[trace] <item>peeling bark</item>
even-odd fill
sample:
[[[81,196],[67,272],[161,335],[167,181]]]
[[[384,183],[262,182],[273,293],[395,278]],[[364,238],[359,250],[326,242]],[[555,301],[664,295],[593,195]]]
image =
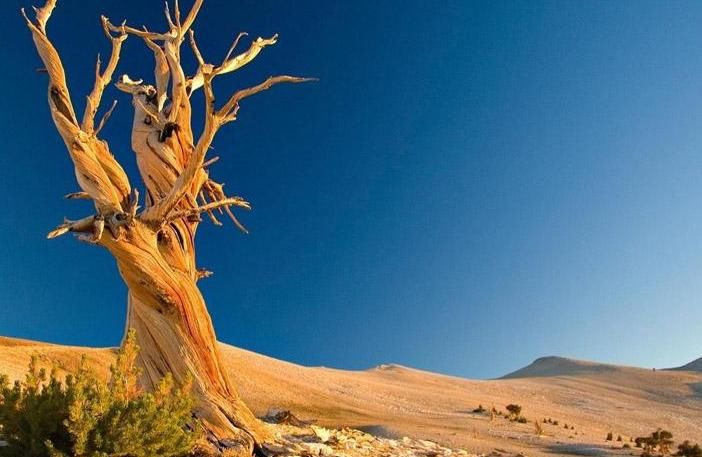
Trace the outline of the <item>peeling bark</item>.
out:
[[[216,108],[212,80],[217,76],[234,71],[251,62],[264,47],[275,44],[277,37],[254,40],[246,52],[232,57],[236,44],[246,34],[239,34],[220,66],[205,63],[190,29],[204,0],[196,0],[182,22],[177,1],[173,17],[166,6],[167,32],[159,33],[111,24],[107,18],[102,18],[103,29],[113,48],[103,71],[99,56],[95,72],[95,85],[88,96],[81,123],[77,119],[59,54],[46,35],[46,26],[57,0],[47,0],[43,8],[37,8],[34,21],[24,16],[48,75],[48,104],[53,121],[68,150],[80,190],[67,195],[68,199],[92,199],[96,213],[75,221],[67,220],[47,235],[50,239],[71,232],[83,241],[103,246],[115,257],[120,274],[129,289],[126,327],[135,329],[140,349],[138,363],[142,370],[140,382],[144,388],[153,389],[167,372],[180,382],[191,376],[196,400],[196,413],[206,429],[213,449],[243,455],[251,455],[253,448],[273,439],[266,426],[259,422],[241,400],[222,367],[215,334],[205,302],[197,286],[197,281],[212,274],[196,265],[195,237],[203,212],[218,226],[214,212],[226,213],[239,229],[246,232],[231,208],[251,209],[242,197],[225,195],[223,185],[211,180],[207,168],[217,160],[205,158],[220,127],[237,119],[241,100],[280,83],[300,83],[311,79],[277,75],[256,86],[238,91],[220,108]],[[111,81],[118,65],[123,42],[131,35],[141,38],[154,54],[155,87],[124,75],[115,84],[118,89],[131,95],[134,109],[131,144],[145,190],[144,208],[140,210],[138,196],[123,169],[111,153],[108,144],[98,136],[115,107],[116,102],[104,113],[96,129],[95,122],[104,91]],[[197,141],[192,131],[190,94],[201,87],[205,95],[205,127]],[[187,33],[199,65],[194,77],[187,78],[181,65],[180,52]]]

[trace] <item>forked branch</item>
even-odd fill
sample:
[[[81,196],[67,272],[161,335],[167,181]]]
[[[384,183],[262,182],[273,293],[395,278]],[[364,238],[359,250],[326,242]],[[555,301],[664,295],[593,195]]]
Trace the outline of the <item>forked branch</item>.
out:
[[[240,197],[230,197],[224,199],[211,202],[207,204],[190,209],[176,212],[173,212],[167,219],[168,222],[182,218],[188,218],[223,207],[235,206],[249,210],[251,209],[251,204]]]
[[[111,42],[112,46],[112,50],[110,58],[104,71],[101,71],[101,63],[99,55],[96,64],[94,88],[88,97],[82,123],[82,129],[89,134],[94,132],[94,119],[100,104],[104,90],[111,80],[118,63],[122,46],[128,35],[126,33],[122,33],[116,37],[113,37],[108,27],[106,17],[102,15],[101,20],[103,29],[105,34]]]
[[[106,143],[96,139],[93,131],[94,119],[106,82],[111,76],[117,63],[123,37],[113,38],[113,52],[105,72],[96,71],[96,84],[88,100],[84,121],[85,129],[78,123],[66,81],[66,75],[59,54],[46,35],[47,23],[56,5],[56,0],[47,0],[43,7],[35,9],[35,22],[29,19],[23,9],[22,13],[31,32],[36,48],[49,76],[48,93],[48,103],[53,121],[67,148],[75,167],[76,178],[82,190],[92,198],[99,212],[105,214],[119,212],[123,210],[130,192],[130,187],[128,179],[122,168],[109,151]]]
[[[314,78],[295,77],[286,75],[271,77],[258,85],[236,92],[221,109],[216,110],[214,105],[215,99],[212,83],[213,78],[223,71],[224,66],[217,67],[205,62],[195,40],[194,33],[190,30],[190,43],[194,54],[199,64],[198,74],[202,74],[202,85],[205,97],[205,123],[203,131],[182,173],[178,177],[168,194],[147,211],[146,217],[150,220],[157,221],[167,220],[171,212],[186,194],[190,192],[198,172],[202,168],[206,154],[210,148],[216,134],[221,126],[226,123],[235,120],[239,109],[239,102],[245,98],[268,89],[274,85],[281,83],[300,83],[314,80]],[[238,226],[238,221],[234,218]]]

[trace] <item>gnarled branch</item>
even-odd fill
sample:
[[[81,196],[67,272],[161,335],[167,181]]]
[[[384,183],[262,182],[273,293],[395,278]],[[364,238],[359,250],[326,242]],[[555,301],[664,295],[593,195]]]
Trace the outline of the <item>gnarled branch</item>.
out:
[[[127,39],[127,34],[123,33],[115,37],[112,36],[107,24],[107,18],[101,15],[101,21],[105,35],[110,39],[112,46],[112,50],[111,55],[105,70],[101,72],[101,63],[99,55],[96,66],[94,87],[87,100],[82,123],[82,129],[87,133],[93,133],[94,129],[94,119],[100,104],[105,87],[109,84],[111,80],[118,63],[123,42]]]
[[[245,98],[268,89],[278,83],[299,83],[315,80],[311,78],[294,77],[286,75],[271,77],[258,85],[236,92],[220,110],[216,110],[214,105],[215,99],[211,81],[218,73],[219,68],[205,62],[195,40],[193,31],[190,31],[190,43],[199,65],[198,73],[202,74],[203,87],[205,98],[205,123],[203,131],[181,175],[179,175],[168,194],[147,211],[144,217],[155,222],[167,219],[174,208],[191,189],[193,182],[203,165],[205,156],[210,147],[217,132],[223,124],[235,120],[239,109],[239,102]],[[231,216],[237,225],[243,228],[232,214]]]
[[[223,62],[214,72],[218,75],[229,73],[239,69],[249,63],[257,57],[261,50],[267,46],[273,45],[277,42],[278,34],[266,39],[259,37],[251,43],[250,47],[247,51],[232,58],[230,58],[240,39],[248,34],[244,32],[239,34],[230,48]],[[191,93],[203,86],[204,82],[202,72],[199,70],[188,82]]]
[[[221,207],[235,206],[249,210],[251,209],[251,205],[242,198],[237,196],[238,197],[231,197],[216,201],[211,202],[207,204],[186,210],[172,213],[168,218],[166,222],[182,218],[187,218],[198,215],[204,212],[208,212]]]
[[[217,113],[217,117],[224,123],[235,120],[239,109],[239,102],[243,99],[266,90],[277,84],[284,83],[301,83],[305,82],[316,81],[316,78],[299,77],[284,75],[278,76],[271,76],[263,82],[255,86],[237,91]]]
[[[22,9],[22,13],[31,32],[38,53],[45,66],[49,79],[48,101],[53,121],[67,148],[75,167],[75,174],[81,189],[93,199],[100,213],[121,212],[130,192],[129,182],[122,168],[110,153],[107,144],[97,139],[92,132],[92,118],[99,102],[104,86],[101,82],[103,77],[110,76],[118,59],[120,42],[115,44],[116,49],[104,74],[98,73],[95,89],[89,98],[89,106],[86,110],[91,121],[86,123],[90,128],[88,132],[83,130],[77,120],[67,85],[65,72],[59,54],[46,35],[46,25],[56,4],[56,0],[47,0],[43,7],[36,9],[36,23],[31,21]]]

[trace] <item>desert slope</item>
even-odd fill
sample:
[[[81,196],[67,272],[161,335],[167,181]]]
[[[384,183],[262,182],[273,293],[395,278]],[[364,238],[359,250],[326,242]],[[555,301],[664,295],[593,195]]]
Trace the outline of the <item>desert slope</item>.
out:
[[[621,443],[604,442],[605,435],[610,431],[626,440],[630,437],[644,435],[659,427],[671,430],[677,438],[702,442],[702,373],[683,371],[658,371],[599,364],[554,357],[544,358],[502,379],[485,381],[456,378],[394,365],[387,365],[364,371],[349,371],[295,365],[221,343],[221,350],[229,371],[246,402],[260,415],[272,407],[288,408],[304,419],[312,419],[325,426],[350,426],[387,435],[432,439],[446,445],[487,453],[499,449],[502,454],[550,455],[582,454],[593,455],[622,454]],[[0,371],[14,378],[21,376],[32,353],[39,353],[46,363],[55,363],[69,371],[74,369],[81,354],[104,373],[114,356],[114,350],[59,346],[7,338],[0,338]],[[509,403],[520,403],[530,423],[518,424],[472,412],[479,404],[502,410]],[[560,425],[542,424],[546,436],[536,437],[533,420],[556,419]]]
[[[683,366],[670,369],[670,370],[681,371],[691,371],[702,372],[702,357],[692,361],[687,364],[683,365]]]

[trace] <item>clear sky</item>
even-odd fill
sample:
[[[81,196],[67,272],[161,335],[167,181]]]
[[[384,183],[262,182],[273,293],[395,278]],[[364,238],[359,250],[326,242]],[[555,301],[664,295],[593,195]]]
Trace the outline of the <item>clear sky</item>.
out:
[[[680,365],[702,354],[702,2],[496,2],[207,0],[195,28],[204,54],[213,62],[222,58],[236,33],[246,30],[253,37],[280,33],[279,45],[265,50],[253,64],[223,80],[216,88],[221,97],[277,73],[320,77],[319,83],[275,88],[243,103],[239,121],[226,127],[214,143],[221,162],[212,167],[212,176],[252,202],[255,210],[241,216],[251,235],[203,223],[198,239],[200,264],[216,274],[201,282],[220,340],[296,363],[358,369],[389,362],[470,377],[496,377],[549,354],[652,367]],[[3,143],[0,153],[0,334],[77,345],[117,345],[124,327],[126,290],[107,251],[65,237],[49,241],[44,236],[63,219],[89,215],[90,204],[62,201],[62,195],[78,190],[68,156],[47,114],[45,75],[35,72],[40,63],[18,10],[36,0],[2,2],[0,17],[2,104],[0,115]],[[161,0],[92,1],[62,0],[49,23],[48,32],[63,55],[74,100],[79,109],[91,87],[95,54],[109,49],[99,26],[99,14],[160,30],[163,25]],[[103,133],[135,183],[141,187],[129,145],[130,99],[112,87],[104,99],[117,98],[120,105]],[[128,39],[118,73],[151,79],[152,57],[139,40]]]

